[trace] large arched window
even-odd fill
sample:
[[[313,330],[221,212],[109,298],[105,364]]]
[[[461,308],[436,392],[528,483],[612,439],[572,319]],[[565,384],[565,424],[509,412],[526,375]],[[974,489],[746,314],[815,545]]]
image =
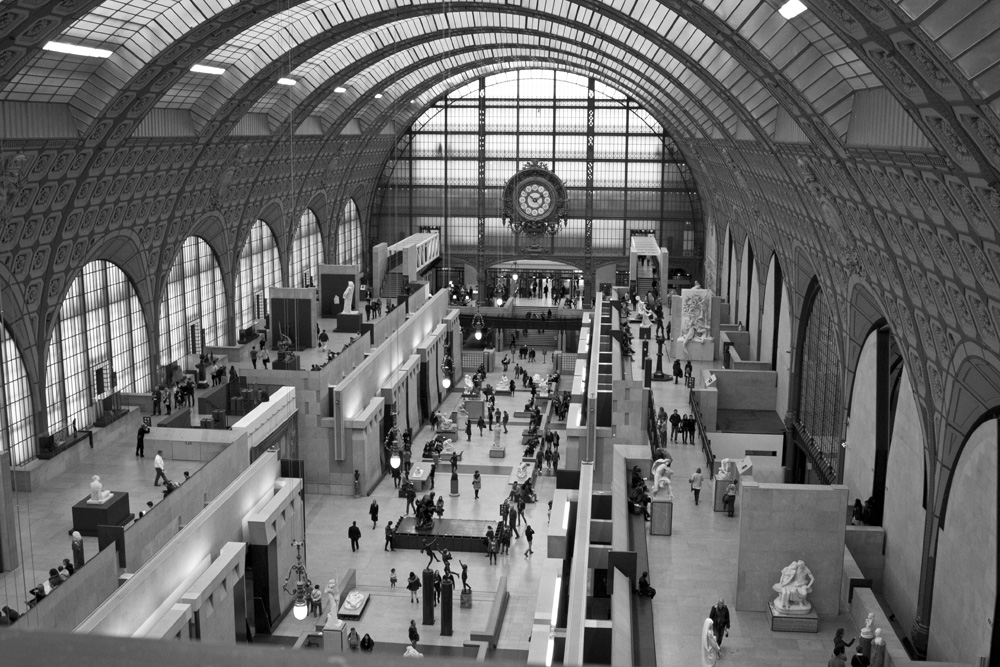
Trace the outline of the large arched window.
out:
[[[103,261],[94,261],[85,266],[82,273],[71,285],[61,309],[48,349],[46,376],[47,417],[50,432],[75,422],[81,428],[92,423],[97,415],[95,404],[117,390],[128,392],[148,392],[151,388],[146,324],[137,295],[127,276],[116,265]]]
[[[843,401],[841,388],[842,362],[840,358],[837,329],[830,306],[821,288],[816,285],[808,312],[802,350],[801,383],[799,409],[799,421],[812,438],[820,456],[827,460],[834,471],[838,471],[838,463],[840,455],[841,419]]]
[[[353,200],[348,200],[343,209],[337,231],[337,264],[361,264],[361,232],[359,215],[357,207]]]
[[[280,263],[275,238],[270,228],[261,220],[256,220],[248,236],[240,255],[238,279],[236,285],[236,323],[238,328],[247,328],[253,320],[265,316],[265,290],[272,286],[281,286],[281,278]]]
[[[303,287],[314,286],[318,283],[317,278],[317,267],[323,260],[323,242],[317,219],[314,213],[307,208],[301,217],[293,239],[289,269],[289,284],[294,287]]]
[[[0,395],[3,401],[3,410],[0,410],[0,451],[5,452],[10,451],[12,465],[19,465],[36,457],[37,453],[34,429],[31,393],[26,371],[20,352],[4,326],[0,326],[0,337],[2,337],[2,376],[0,380]]]
[[[201,352],[201,330],[204,330],[204,344],[209,345],[224,344],[227,305],[221,271],[215,255],[209,245],[201,238],[192,236],[186,239],[170,270],[160,312],[160,364],[165,365],[177,361],[186,355]],[[193,326],[195,339],[191,340]]]

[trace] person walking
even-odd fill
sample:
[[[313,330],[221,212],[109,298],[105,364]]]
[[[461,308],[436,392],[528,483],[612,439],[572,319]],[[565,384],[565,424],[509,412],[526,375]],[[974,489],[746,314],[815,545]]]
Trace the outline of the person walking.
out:
[[[560,457],[560,455],[558,446],[554,446],[552,452],[551,459],[553,474],[557,474]]]
[[[369,510],[369,514],[373,523],[373,531],[377,524],[379,512],[379,506],[376,499],[373,499]]]
[[[411,592],[411,603],[419,603],[420,601],[418,592],[421,587],[420,581],[412,570],[409,574],[406,588]]]
[[[473,477],[472,484],[474,491],[474,499],[479,499],[479,493],[481,489],[481,480],[480,471],[476,470]]]
[[[494,413],[494,408],[490,405],[487,410],[488,418],[488,428],[491,432],[493,431]]]
[[[154,467],[156,472],[156,476],[154,480],[154,486],[159,486],[159,481],[162,477],[164,484],[168,483],[168,480],[165,474],[165,465],[164,460],[162,457],[162,450],[158,450],[157,454],[154,460]]]
[[[466,423],[465,431],[467,435],[467,440],[471,443],[472,429],[472,424],[471,419],[467,418]]]
[[[699,504],[699,499],[704,479],[700,466],[689,480],[694,497],[696,506]]]
[[[430,483],[430,489],[435,489],[435,482],[436,464],[432,463],[429,470],[428,479]]]
[[[507,411],[503,411],[502,421],[503,431],[505,434],[508,433],[508,428],[507,428],[509,420],[509,415]]]
[[[525,559],[529,558],[531,554],[533,554],[532,544],[534,532],[533,528],[529,525],[526,525],[525,532],[524,532],[526,540],[527,540],[528,548],[525,552]]]
[[[408,635],[411,645],[415,648],[420,638],[418,630],[416,625],[415,620],[411,619],[410,624],[408,631]]]
[[[406,516],[410,514],[411,508],[415,512],[415,498],[416,494],[412,483],[407,480],[405,494],[407,503],[405,512]]]
[[[356,552],[360,548],[359,541],[361,535],[361,531],[354,520],[348,530],[348,536],[351,542],[352,552]]]
[[[480,415],[477,421],[477,426],[480,431],[480,437],[482,437],[486,426],[485,421],[482,415]]]
[[[679,379],[683,376],[680,360],[675,359],[673,363],[672,373],[674,377],[674,383],[677,384]]]
[[[729,634],[730,620],[730,614],[728,608],[725,603],[724,599],[720,598],[715,606],[712,607],[709,617],[712,621],[716,641],[719,647],[718,651],[720,656],[722,655],[722,648],[723,638]]]
[[[527,523],[524,513],[526,506],[523,496],[517,499],[516,508],[517,506],[518,525],[523,520],[526,525]]]
[[[144,438],[146,434],[150,432],[151,428],[144,423],[140,425],[137,433],[136,454],[137,457],[144,457]]]
[[[385,529],[385,540],[384,551],[394,551],[393,541],[394,535],[393,522],[389,521]]]
[[[250,357],[252,365],[255,370],[257,368],[258,352],[255,346],[250,350]]]
[[[318,339],[320,343],[320,349],[326,350],[326,346],[329,340],[329,337],[325,329],[319,334]]]
[[[261,355],[261,359],[264,369],[268,371],[270,361],[270,357],[268,352],[266,348],[263,348]]]

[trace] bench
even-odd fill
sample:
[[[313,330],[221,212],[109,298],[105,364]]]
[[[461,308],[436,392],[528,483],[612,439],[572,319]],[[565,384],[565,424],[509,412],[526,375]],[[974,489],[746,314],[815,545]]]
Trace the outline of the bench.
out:
[[[656,665],[652,599],[634,594],[632,600],[633,664],[642,666],[647,665]],[[636,569],[638,574],[649,571],[649,557],[646,537],[645,520],[642,514],[634,515],[629,513],[629,541],[631,548],[636,554]]]
[[[470,631],[470,642],[482,642],[492,649],[496,649],[499,636],[510,597],[507,587],[507,576],[502,576],[499,580],[496,593],[485,628],[481,631]]]

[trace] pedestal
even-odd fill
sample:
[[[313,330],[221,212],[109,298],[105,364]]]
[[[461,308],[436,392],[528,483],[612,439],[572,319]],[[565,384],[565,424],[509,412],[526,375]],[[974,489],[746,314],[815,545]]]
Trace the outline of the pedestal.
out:
[[[457,473],[453,473],[451,477],[451,481],[450,494],[448,494],[452,497],[457,497],[460,495],[459,490],[459,482],[458,478]]]
[[[869,637],[859,636],[858,641],[858,645],[861,649],[863,654],[871,660],[872,644],[874,637]]]
[[[505,447],[491,447],[489,453],[489,458],[505,458]]]
[[[463,591],[460,595],[460,609],[471,609],[473,605],[472,602],[472,593]]]
[[[656,338],[657,348],[657,357],[656,370],[653,376],[653,379],[660,380],[664,380],[666,377],[663,370],[663,350],[664,338]]]
[[[113,495],[110,499],[100,504],[88,504],[89,495],[72,507],[73,528],[83,536],[98,537],[98,526],[102,525],[111,526],[123,526],[132,520],[133,516],[129,510],[128,492],[112,491]]]
[[[441,636],[452,636],[453,592],[454,587],[451,578],[446,578],[442,580],[441,593]]]
[[[886,663],[886,645],[884,639],[879,642],[873,642],[871,648],[870,663],[871,667],[883,667]]]
[[[423,614],[422,625],[434,625],[435,621],[435,616],[434,612],[435,602],[434,580],[433,571],[429,568],[423,570],[422,574],[423,604]]]
[[[724,498],[726,490],[730,484],[730,480],[726,479],[724,480],[716,479],[714,482],[714,493],[713,510],[716,512],[722,512],[726,511]]]
[[[334,614],[330,614],[325,625],[323,626],[322,631],[324,643],[323,645],[325,650],[333,652],[344,652],[344,632],[346,628],[346,622],[336,618]]]
[[[356,333],[360,331],[362,322],[362,314],[358,312],[348,314],[340,313],[336,316],[337,322],[337,332],[345,333]]]
[[[650,526],[650,531],[651,535],[659,535],[670,536],[672,533],[672,514],[673,504],[671,500],[653,498],[651,503],[650,510],[651,517]]]
[[[766,609],[770,628],[772,632],[787,632],[814,633],[818,632],[819,626],[819,621],[817,613],[813,610],[806,614],[787,614],[775,608],[773,602],[768,604]]]

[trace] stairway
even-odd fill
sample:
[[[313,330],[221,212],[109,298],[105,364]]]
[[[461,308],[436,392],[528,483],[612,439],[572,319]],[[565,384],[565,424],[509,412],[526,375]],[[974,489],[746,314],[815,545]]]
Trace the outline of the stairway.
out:
[[[384,299],[394,299],[403,295],[405,288],[405,282],[404,277],[401,273],[393,272],[388,272],[384,277],[380,292],[380,297]]]

